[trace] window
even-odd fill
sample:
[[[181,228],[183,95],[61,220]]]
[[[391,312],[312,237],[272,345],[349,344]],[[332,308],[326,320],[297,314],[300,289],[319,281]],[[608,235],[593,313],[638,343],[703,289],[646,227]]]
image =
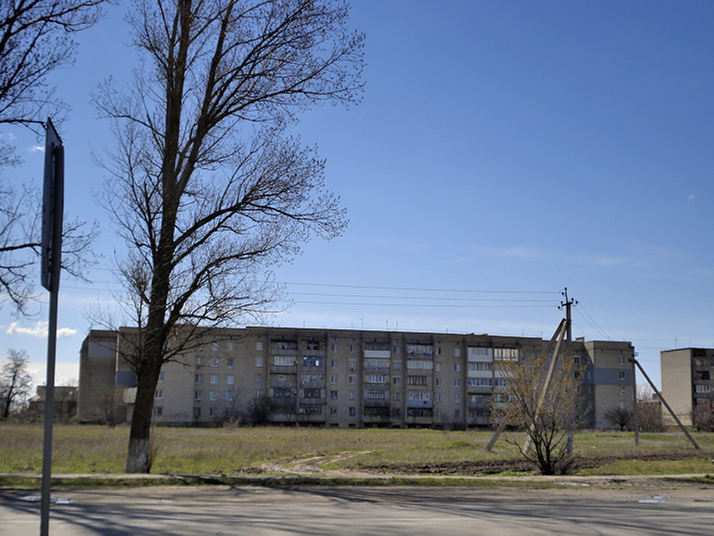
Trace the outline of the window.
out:
[[[304,373],[300,375],[300,383],[319,383],[325,381],[325,374],[321,373]]]
[[[426,386],[427,384],[427,377],[425,376],[408,376],[407,379],[407,385],[412,386]]]
[[[254,397],[256,398],[260,398],[262,395],[262,390],[258,389],[256,391],[255,389]]]
[[[365,359],[364,364],[365,368],[389,368],[389,359]]]
[[[460,372],[460,363],[454,363],[454,371],[456,372]]]
[[[219,351],[220,347],[219,342],[212,342],[211,347],[213,351]]]
[[[433,355],[433,346],[429,345],[409,344],[407,347],[407,353],[413,355],[420,354]]]
[[[393,353],[396,354],[400,354],[401,352],[401,350],[400,346],[394,346],[393,349]]]
[[[338,383],[338,375],[331,375],[330,378],[330,382],[331,384],[335,384]]]
[[[626,376],[625,371],[620,371],[619,374],[619,378],[622,382],[623,381],[627,378],[624,377]]]
[[[442,385],[442,379],[440,378],[436,378],[435,381],[435,386],[437,387],[441,387]]]
[[[519,361],[519,350],[516,348],[494,348],[493,351],[494,361]]]
[[[454,418],[457,419],[461,418],[460,417],[460,410],[455,410],[454,414]]]
[[[261,351],[263,350],[263,342],[261,341],[256,341],[256,347],[255,345],[256,350]]]
[[[320,398],[321,394],[321,390],[319,389],[304,389],[304,398]]]
[[[227,342],[227,350],[230,351],[234,351],[235,349],[235,343],[236,342],[231,341]]]
[[[407,369],[414,370],[432,370],[435,364],[431,361],[423,360],[407,360]],[[439,370],[438,366],[436,370]]]
[[[350,353],[355,353],[356,351],[356,345],[350,343],[349,348]]]
[[[219,363],[219,359],[217,357],[213,357],[210,362],[210,366],[216,368],[214,367],[218,367]]]
[[[163,408],[159,406],[155,406],[153,409],[153,413],[155,417],[159,417],[163,416]]]
[[[255,383],[262,383],[263,379],[262,378],[262,374],[256,374],[255,377]]]
[[[202,391],[195,391],[194,394],[194,400],[197,401],[201,401],[202,399]]]
[[[622,366],[626,365],[625,364],[625,360],[624,356],[620,356],[619,359],[619,364]]]
[[[489,362],[468,362],[468,371],[493,371],[493,363]]]
[[[261,368],[263,365],[263,361],[262,357],[256,357],[255,360],[255,366],[259,368]],[[232,363],[233,360],[228,360],[231,362],[229,366],[233,366]]]
[[[454,348],[454,357],[460,357],[460,348],[456,347],[458,348]]]
[[[354,407],[350,407],[349,410],[349,416],[355,416],[356,414],[356,408]]]
[[[455,379],[454,382],[454,387],[460,387],[460,379]]]
[[[492,384],[492,378],[468,378],[467,382],[468,386],[483,387],[490,387]]]
[[[393,369],[396,370],[401,370],[401,361],[394,361],[393,364]]]
[[[336,415],[337,413],[338,408],[333,406],[334,407],[330,407],[330,415]]]
[[[697,384],[696,387],[696,392],[699,393],[709,393],[711,390],[710,385],[704,384]]]
[[[215,408],[209,408],[209,417],[215,417],[216,413]]]
[[[356,392],[354,391],[350,391],[349,394],[349,399],[351,400],[355,400],[356,398]]]
[[[331,359],[331,368],[337,368],[338,366],[338,360],[336,359]]]
[[[580,365],[580,356],[576,355],[572,357],[574,358],[573,359],[574,365]]]
[[[194,408],[193,413],[195,419],[197,419],[201,417],[201,408]]]
[[[392,397],[393,401],[400,401],[400,393],[398,392],[394,393],[393,393]]]
[[[323,365],[322,360],[322,358],[314,356],[304,356],[303,359],[303,366],[308,367],[320,367]]]
[[[497,378],[496,380],[495,378],[494,385],[497,387],[508,387],[508,383],[507,379],[499,378]]]
[[[195,383],[202,383],[202,374],[195,374]]]
[[[231,367],[231,369],[234,365],[234,359],[232,358],[228,358],[226,361],[226,363],[227,367]],[[261,364],[262,366],[262,363]]]
[[[319,341],[308,341],[306,345],[308,350],[320,350],[320,345]]]
[[[163,399],[164,396],[163,391],[164,390],[156,390],[155,393],[155,399]]]
[[[217,399],[217,391],[210,391],[209,394],[209,400],[214,401],[218,400]]]
[[[620,395],[624,396],[626,394],[625,391],[626,391],[625,387],[620,387]]]
[[[367,376],[367,382],[370,383],[386,383],[386,376],[382,374],[370,374],[368,375]]]
[[[436,363],[435,364],[434,369],[437,371],[441,371],[441,364],[442,363],[438,362]]]
[[[273,397],[276,398],[287,398],[291,397],[292,391],[291,393],[291,389],[281,388],[277,388],[273,389]]]
[[[385,392],[383,391],[367,391],[366,396],[367,400],[385,400],[386,396]]]
[[[575,379],[579,379],[580,377],[580,373],[579,371],[575,371],[574,373],[574,377]]]
[[[213,384],[218,384],[218,380],[219,376],[217,375],[210,375],[210,383]]]
[[[435,347],[435,355],[440,356],[441,354],[441,347],[437,347],[436,349]]]
[[[233,399],[233,393],[230,391],[226,391],[225,394],[225,400],[228,401],[232,401]]]
[[[355,384],[356,382],[356,376],[352,375],[350,375],[348,380],[350,384]]]
[[[357,361],[354,359],[350,359],[348,362],[350,371],[356,371],[356,365]]]
[[[427,391],[408,391],[407,396],[409,401],[432,401],[432,393]]]
[[[296,358],[291,356],[273,356],[273,366],[294,366],[296,363]]]
[[[435,396],[435,400],[438,404],[439,401],[440,403],[442,399],[442,395],[440,394],[436,394]]]
[[[231,385],[235,384],[234,383],[234,376],[232,375],[227,375],[226,378],[226,384]]]
[[[197,356],[195,359],[195,363],[198,367],[199,366],[202,364],[202,358],[201,356]]]
[[[338,344],[333,343],[331,346],[331,351],[334,353],[338,352]]]
[[[164,380],[164,372],[160,372],[159,375],[158,381],[161,382],[165,381]]]
[[[401,377],[393,377],[393,385],[400,385],[401,383]]]
[[[331,390],[330,393],[330,399],[334,400],[338,399],[338,391],[336,390]]]

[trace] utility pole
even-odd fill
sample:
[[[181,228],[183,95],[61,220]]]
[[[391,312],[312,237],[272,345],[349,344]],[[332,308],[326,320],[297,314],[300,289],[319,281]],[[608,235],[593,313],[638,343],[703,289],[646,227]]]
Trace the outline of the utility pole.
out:
[[[561,311],[565,307],[567,325],[566,340],[569,348],[572,341],[572,329],[571,306],[579,304],[576,300],[568,298],[568,290],[566,286],[561,293],[564,298],[564,302],[563,300],[558,307]]]

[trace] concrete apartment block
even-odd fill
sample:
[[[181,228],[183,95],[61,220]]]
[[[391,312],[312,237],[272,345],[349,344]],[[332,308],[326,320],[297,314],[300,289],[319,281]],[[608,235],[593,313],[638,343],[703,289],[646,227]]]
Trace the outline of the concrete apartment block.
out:
[[[162,369],[154,401],[154,419],[160,424],[206,426],[237,419],[265,395],[271,400],[270,422],[277,424],[298,424],[332,427],[454,427],[463,428],[489,426],[491,401],[507,389],[496,368],[500,360],[527,360],[545,351],[549,342],[538,338],[444,333],[249,327],[207,330],[198,344],[178,355],[176,363],[167,363]],[[117,332],[90,332],[81,351],[80,400],[84,389],[88,394],[80,418],[90,421],[102,414],[100,397],[90,395],[96,386],[113,389],[114,413],[120,421],[130,420],[136,381],[131,367],[123,356],[130,352],[137,330],[123,327]],[[581,365],[584,411],[589,417],[588,427],[607,427],[603,414],[614,405],[632,408],[634,391],[631,359],[634,351],[630,343],[575,340],[571,353]]]
[[[693,424],[692,417],[693,411],[707,409],[710,416],[712,409],[712,374],[714,370],[714,349],[694,348],[684,348],[672,350],[661,351],[661,361],[662,394],[674,412],[683,424],[688,426]],[[675,421],[667,411],[663,411],[663,421],[666,426],[676,426]]]

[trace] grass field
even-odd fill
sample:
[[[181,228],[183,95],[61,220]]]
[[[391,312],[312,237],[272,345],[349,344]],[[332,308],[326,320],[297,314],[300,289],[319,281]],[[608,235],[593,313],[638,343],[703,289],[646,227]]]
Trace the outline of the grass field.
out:
[[[450,467],[450,474],[459,474],[459,467],[468,463],[521,459],[516,447],[500,440],[490,454],[484,449],[493,433],[420,430],[281,428],[158,428],[153,431],[159,452],[151,472],[192,475],[235,474],[260,470],[268,473],[296,467],[306,460],[319,460],[321,470],[375,470],[379,468],[418,472],[412,467]],[[601,461],[578,474],[662,474],[714,472],[714,433],[693,433],[702,451],[696,451],[681,433],[640,434],[640,447],[635,448],[633,433],[583,432],[575,436],[575,452],[579,457]],[[112,428],[97,426],[55,425],[52,473],[121,473],[129,434],[128,426]],[[37,473],[41,471],[43,434],[42,425],[0,423],[0,473]]]

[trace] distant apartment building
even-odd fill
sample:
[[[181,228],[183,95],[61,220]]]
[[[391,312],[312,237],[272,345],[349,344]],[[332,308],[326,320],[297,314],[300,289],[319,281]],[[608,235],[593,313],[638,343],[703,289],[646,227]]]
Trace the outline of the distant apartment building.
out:
[[[153,407],[155,421],[170,425],[209,426],[241,413],[255,400],[267,396],[270,400],[270,421],[274,424],[295,424],[334,427],[449,427],[468,428],[489,426],[491,403],[506,392],[506,380],[498,373],[498,361],[529,359],[546,350],[549,342],[539,338],[443,333],[262,327],[224,328],[207,331],[201,344],[162,368]],[[120,421],[131,419],[136,381],[133,371],[121,354],[122,338],[131,337],[131,327],[114,331],[90,331],[80,352],[79,417],[86,422],[105,420],[110,415]],[[634,400],[633,347],[629,342],[591,341],[573,340],[570,354],[580,368],[582,404],[590,428],[608,428],[604,413],[614,406],[632,409]]]
[[[700,419],[707,413],[707,420],[711,420],[712,410],[712,374],[714,374],[714,349],[696,348],[683,348],[672,350],[662,351],[660,355],[662,391],[663,396],[682,423],[687,426],[694,425],[693,419],[698,413]],[[668,412],[663,412],[663,423],[669,427],[676,424]]]

